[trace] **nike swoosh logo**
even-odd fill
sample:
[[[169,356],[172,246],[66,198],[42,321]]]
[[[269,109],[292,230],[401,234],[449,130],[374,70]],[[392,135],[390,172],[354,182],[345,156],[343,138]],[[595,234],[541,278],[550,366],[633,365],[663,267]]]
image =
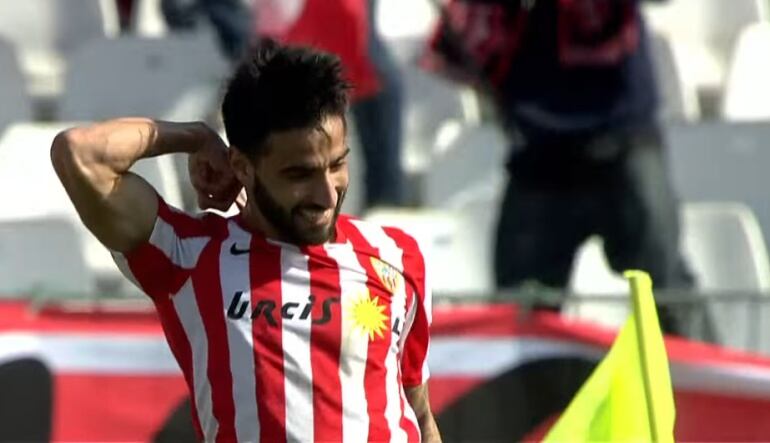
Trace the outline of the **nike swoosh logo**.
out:
[[[240,249],[238,248],[236,243],[232,243],[230,250],[231,255],[240,255],[247,254],[251,251],[248,249]]]

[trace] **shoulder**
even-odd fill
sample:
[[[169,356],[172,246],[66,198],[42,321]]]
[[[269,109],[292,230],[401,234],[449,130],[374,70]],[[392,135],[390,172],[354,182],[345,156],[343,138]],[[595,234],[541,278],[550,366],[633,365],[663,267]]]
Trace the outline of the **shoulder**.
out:
[[[211,212],[205,212],[195,213],[184,211],[169,204],[159,197],[156,229],[165,229],[173,232],[174,236],[181,238],[202,237],[223,237],[227,236],[227,219],[218,214]]]
[[[400,250],[405,258],[419,258],[421,261],[424,254],[423,242],[419,241],[417,237],[403,228],[387,224],[383,224],[372,221],[362,220],[346,215],[340,215],[339,224],[343,234],[355,247],[357,243],[363,243],[374,248],[379,249],[396,247]]]

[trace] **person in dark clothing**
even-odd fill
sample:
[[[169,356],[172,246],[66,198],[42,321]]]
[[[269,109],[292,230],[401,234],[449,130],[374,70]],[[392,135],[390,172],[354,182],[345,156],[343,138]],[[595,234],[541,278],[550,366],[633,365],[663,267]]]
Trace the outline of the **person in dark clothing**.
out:
[[[165,22],[172,31],[192,31],[199,25],[202,18],[207,18],[211,23],[216,33],[220,47],[224,55],[233,62],[238,61],[248,48],[250,41],[250,33],[252,17],[249,8],[240,0],[161,0],[160,6]],[[116,0],[116,4],[121,32],[126,33],[131,33],[134,26],[133,20],[138,7],[137,0]]]
[[[206,17],[211,23],[217,34],[219,42],[223,52],[230,60],[235,61],[239,60],[245,52],[248,46],[252,22],[249,8],[240,0],[161,0],[161,11],[171,31],[182,31],[194,29],[198,24],[201,17]]]
[[[405,174],[402,168],[402,144],[403,124],[402,120],[403,102],[403,85],[401,73],[396,62],[377,31],[375,16],[378,0],[367,0],[368,28],[368,57],[380,81],[380,90],[376,94],[362,98],[352,103],[351,109],[361,145],[364,150],[365,176],[365,206],[369,208],[380,205],[391,206],[402,206],[409,202]]]
[[[561,289],[567,285],[576,249],[591,235],[601,236],[609,263],[616,272],[631,268],[648,271],[658,288],[685,288],[692,285],[692,278],[678,250],[679,230],[677,203],[668,174],[664,152],[665,141],[656,118],[658,101],[647,32],[640,8],[640,0],[561,0],[477,1],[460,1],[473,7],[460,11],[485,22],[486,40],[464,45],[465,63],[478,67],[474,73],[494,99],[501,120],[513,143],[507,167],[509,174],[498,225],[494,259],[496,283],[499,288],[513,288],[530,281]],[[461,40],[474,32],[466,28],[453,36],[439,35],[433,46],[458,59],[458,51],[450,51],[452,38]],[[679,327],[662,312],[663,328],[674,333]]]

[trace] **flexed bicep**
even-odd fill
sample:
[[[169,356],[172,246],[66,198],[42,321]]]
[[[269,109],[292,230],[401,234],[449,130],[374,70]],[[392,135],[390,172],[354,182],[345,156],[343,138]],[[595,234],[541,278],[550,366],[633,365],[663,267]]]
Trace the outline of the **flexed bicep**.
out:
[[[158,207],[157,193],[145,180],[129,171],[132,165],[139,159],[177,152],[193,153],[210,144],[212,137],[218,137],[211,129],[200,123],[178,123],[160,122],[142,118],[124,118],[72,129],[62,132],[55,138],[51,150],[52,164],[85,226],[106,246],[114,251],[125,252],[146,241],[150,236],[157,217]]]

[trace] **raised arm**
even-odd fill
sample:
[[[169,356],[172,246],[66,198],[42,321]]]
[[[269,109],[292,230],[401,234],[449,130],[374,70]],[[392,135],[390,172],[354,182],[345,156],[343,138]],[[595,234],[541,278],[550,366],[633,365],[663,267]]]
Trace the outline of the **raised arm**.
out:
[[[227,163],[226,147],[216,133],[202,123],[171,123],[142,118],[121,118],[87,126],[74,128],[61,132],[54,140],[51,150],[51,157],[54,168],[84,224],[106,247],[121,252],[127,252],[150,238],[157,215],[158,202],[156,192],[145,180],[128,171],[137,160],[170,153],[197,153],[215,165],[216,177],[209,178],[211,195],[224,207],[233,201],[239,189]]]

